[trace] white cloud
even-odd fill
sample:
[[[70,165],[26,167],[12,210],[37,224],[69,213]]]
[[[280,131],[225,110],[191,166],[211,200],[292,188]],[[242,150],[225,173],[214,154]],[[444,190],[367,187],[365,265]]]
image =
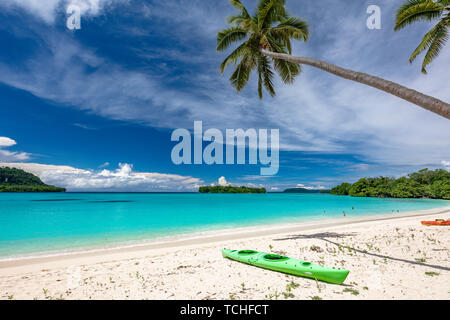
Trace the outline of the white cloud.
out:
[[[49,165],[33,163],[0,163],[0,167],[11,167],[18,168],[36,175],[44,182],[48,184],[66,188],[69,191],[195,191],[203,181],[200,179],[189,176],[183,176],[171,174],[144,172],[134,172],[131,164],[119,164],[119,168],[115,170],[108,170],[96,171],[79,169],[69,166]]]
[[[61,0],[1,0],[0,6],[6,6],[6,8],[13,8],[18,7],[23,9],[29,13],[34,15],[45,21],[47,23],[53,23],[55,18],[56,11]]]
[[[314,187],[303,185],[305,184],[297,184],[296,188],[297,186],[297,188],[301,188],[309,190],[315,189]]]
[[[218,185],[221,186],[230,186],[231,184],[227,182],[226,178],[222,176],[222,178],[221,176],[218,180]]]
[[[327,189],[323,186],[318,184],[314,184],[314,186],[307,186],[303,184],[297,184],[296,188],[301,188],[309,190],[320,190]]]
[[[52,24],[55,23],[55,17],[59,10],[65,12],[65,10],[70,4],[77,5],[80,9],[83,16],[96,16],[107,6],[123,2],[128,2],[128,0],[1,0],[0,5],[8,8],[20,8],[33,15],[41,19],[48,24]]]
[[[448,171],[450,171],[450,161],[441,161],[442,166]]]
[[[24,161],[30,159],[30,154],[29,154],[25,152],[13,152],[6,150],[1,150],[0,148],[0,164],[2,160],[3,161]]]
[[[7,147],[12,146],[17,144],[16,141],[7,137],[0,137],[0,147]]]
[[[1,149],[5,147],[10,147],[16,145],[16,141],[10,138],[6,137],[0,137],[0,162],[11,161],[22,161],[27,160],[30,158],[30,154],[25,152],[15,152]]]

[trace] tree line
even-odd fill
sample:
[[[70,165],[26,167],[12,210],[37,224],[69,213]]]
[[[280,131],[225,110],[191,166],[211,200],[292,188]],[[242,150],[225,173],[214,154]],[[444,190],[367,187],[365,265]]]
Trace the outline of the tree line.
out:
[[[239,187],[229,186],[203,186],[199,188],[199,192],[202,193],[266,193],[266,189],[264,188],[252,188],[243,186]]]
[[[450,172],[442,169],[433,170],[423,169],[410,175],[396,179],[388,177],[366,178],[362,178],[353,184],[347,183],[343,183],[330,190],[330,193],[336,195],[346,195],[356,197],[380,197],[403,198],[419,198],[446,199],[450,200]]]

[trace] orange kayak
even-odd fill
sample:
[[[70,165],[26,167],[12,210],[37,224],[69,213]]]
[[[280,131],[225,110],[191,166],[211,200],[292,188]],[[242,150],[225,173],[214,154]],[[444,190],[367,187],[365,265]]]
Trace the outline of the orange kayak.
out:
[[[421,221],[422,225],[433,226],[450,226],[450,221]]]

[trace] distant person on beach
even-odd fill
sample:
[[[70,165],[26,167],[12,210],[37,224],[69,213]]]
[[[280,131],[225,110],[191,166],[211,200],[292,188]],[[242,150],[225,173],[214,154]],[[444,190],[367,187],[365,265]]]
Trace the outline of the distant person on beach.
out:
[[[343,212],[343,216],[346,217],[346,214],[344,210]]]
[[[352,210],[354,210],[354,206],[352,206]]]

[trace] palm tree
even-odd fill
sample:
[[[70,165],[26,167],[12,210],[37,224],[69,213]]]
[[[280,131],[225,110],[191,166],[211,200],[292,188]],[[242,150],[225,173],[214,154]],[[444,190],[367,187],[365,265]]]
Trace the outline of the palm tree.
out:
[[[258,76],[258,93],[261,100],[263,95],[263,86],[271,96],[275,96],[273,80],[274,76],[273,68],[281,77],[284,83],[292,83],[297,75],[299,75],[303,64],[315,67],[343,78],[365,84],[379,89],[394,95],[440,115],[450,120],[450,104],[387,80],[363,73],[345,69],[323,61],[311,58],[292,56],[291,40],[308,41],[308,23],[298,18],[289,16],[285,8],[285,0],[259,0],[256,14],[251,15],[239,0],[230,0],[231,4],[239,11],[237,15],[229,17],[228,21],[232,26],[219,32],[217,38],[217,51],[223,51],[227,49],[234,43],[246,40],[227,56],[220,66],[222,75],[228,65],[232,63],[235,68],[230,79],[232,85],[240,92],[248,82],[252,71],[256,69]]]
[[[432,21],[437,19],[440,21],[427,33],[426,33],[418,47],[414,51],[409,59],[411,64],[421,52],[427,50],[422,65],[422,72],[426,75],[426,66],[430,64],[439,54],[440,51],[448,39],[448,30],[450,27],[450,0],[409,0],[399,8],[396,18],[396,24],[393,30],[397,31],[417,21]]]

